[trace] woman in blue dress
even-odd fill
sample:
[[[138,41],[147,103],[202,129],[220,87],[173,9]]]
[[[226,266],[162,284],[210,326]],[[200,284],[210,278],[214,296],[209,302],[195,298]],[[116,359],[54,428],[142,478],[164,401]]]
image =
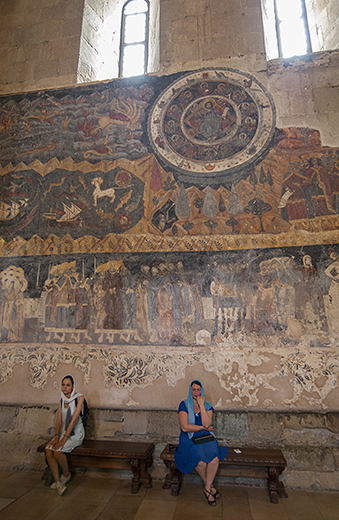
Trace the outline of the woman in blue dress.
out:
[[[59,495],[62,495],[66,490],[66,484],[71,478],[67,461],[66,453],[70,452],[76,447],[82,444],[85,434],[84,428],[80,414],[83,410],[84,396],[80,393],[75,392],[74,378],[69,375],[62,378],[61,389],[61,399],[59,403],[58,415],[55,430],[55,437],[45,447],[46,457],[55,481],[51,486],[52,489],[57,489]],[[63,472],[59,478],[59,464]]]
[[[194,380],[190,383],[188,398],[180,403],[178,411],[181,430],[178,447],[175,451],[175,459],[176,467],[183,473],[189,473],[195,469],[202,479],[204,484],[204,493],[210,506],[216,506],[216,499],[220,498],[220,494],[217,489],[213,486],[213,481],[218,469],[219,464],[219,460],[224,460],[228,451],[227,447],[220,447],[213,432],[212,420],[213,408],[209,402],[205,400],[205,393],[202,383],[198,380]]]

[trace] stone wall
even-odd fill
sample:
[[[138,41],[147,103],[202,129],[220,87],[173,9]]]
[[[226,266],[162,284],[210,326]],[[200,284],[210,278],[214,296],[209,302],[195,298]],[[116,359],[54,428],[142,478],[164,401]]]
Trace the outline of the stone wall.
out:
[[[339,413],[289,413],[217,411],[214,415],[215,434],[222,444],[239,448],[244,447],[281,448],[287,461],[287,467],[281,478],[286,486],[295,489],[319,490],[326,491],[337,490],[339,486]],[[95,408],[90,410],[90,418],[86,433],[87,438],[106,440],[149,441],[155,443],[154,463],[151,469],[152,479],[163,480],[167,471],[159,455],[168,442],[177,443],[179,434],[178,415],[176,411],[146,410],[124,410],[104,408]],[[1,405],[0,410],[0,441],[2,446],[1,467],[8,468],[30,469],[42,471],[45,465],[43,455],[36,453],[36,447],[53,435],[53,425],[56,419],[56,406],[9,406]],[[254,483],[246,479],[218,477],[221,482],[235,484]],[[128,478],[128,474],[113,471],[112,476],[120,478]],[[265,485],[264,481],[256,481],[255,485]],[[188,474],[184,479],[192,480],[193,476]]]
[[[17,92],[58,86],[60,87],[76,83],[83,5],[83,0],[19,0],[15,2],[11,0],[1,0],[0,38],[1,51],[0,62],[0,92]]]

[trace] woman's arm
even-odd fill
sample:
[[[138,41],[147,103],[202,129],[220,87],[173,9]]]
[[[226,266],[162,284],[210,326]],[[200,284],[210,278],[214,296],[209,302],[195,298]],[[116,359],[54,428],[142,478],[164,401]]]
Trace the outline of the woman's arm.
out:
[[[204,427],[204,429],[210,429],[212,425],[212,420],[213,412],[212,410],[206,411],[205,406],[205,398],[202,396],[198,396],[197,399],[198,404],[200,409],[201,417],[201,421]]]
[[[46,447],[48,448],[50,447],[54,448],[57,443],[59,443],[59,432],[61,427],[62,421],[62,414],[61,405],[61,401],[60,399],[58,410],[58,414],[56,423],[55,428],[55,434],[54,438],[50,441]]]
[[[67,429],[64,434],[63,438],[59,441],[57,445],[57,449],[64,446],[65,443],[68,437],[69,437],[78,418],[82,409],[83,404],[84,400],[84,396],[79,396],[77,406],[70,423]]]
[[[179,418],[180,426],[183,432],[195,432],[203,430],[207,430],[212,431],[214,427],[210,426],[206,427],[205,425],[197,425],[189,424],[188,421],[188,413],[184,411],[180,411],[179,414]],[[212,412],[205,412],[207,413],[211,413],[212,415]]]

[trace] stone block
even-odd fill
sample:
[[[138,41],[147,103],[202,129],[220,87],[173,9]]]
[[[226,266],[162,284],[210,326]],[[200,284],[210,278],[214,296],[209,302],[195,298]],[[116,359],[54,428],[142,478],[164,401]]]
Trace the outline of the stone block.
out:
[[[248,433],[247,414],[245,413],[235,413],[219,412],[215,412],[214,417],[214,423],[215,433],[218,438],[230,438],[247,437]]]
[[[287,468],[283,473],[281,478],[286,488],[299,489],[313,491],[317,491],[321,490],[321,486],[316,472],[312,471],[291,471]]]
[[[0,407],[0,432],[5,432],[14,431],[18,414],[20,409],[19,407],[11,406],[4,406],[4,405]]]
[[[290,430],[286,430],[283,432],[282,439],[284,445],[305,446],[319,446],[334,447],[338,445],[339,440],[339,436],[333,433],[326,429],[317,429]]]
[[[77,59],[75,58],[71,58],[69,59],[63,59],[59,60],[59,74],[63,76],[64,75],[69,75],[76,74],[77,72]]]
[[[198,25],[196,16],[188,16],[172,22],[171,31],[171,40],[177,42],[197,39],[198,33]]]
[[[284,424],[285,428],[296,430],[300,430],[306,428],[326,428],[326,418],[325,414],[311,413],[309,414],[301,413],[296,415],[293,414],[289,415],[285,415],[284,420]]]
[[[326,416],[326,425],[329,430],[335,433],[339,433],[339,413],[328,413]]]
[[[94,422],[95,424],[103,422],[122,422],[124,418],[124,410],[104,409],[94,408],[90,410],[90,422]]]
[[[27,469],[33,469],[32,465],[37,464],[39,467],[40,459],[43,459],[43,466],[45,466],[44,458],[43,454],[36,454],[36,448],[39,444],[36,436],[24,434],[18,434],[20,433],[9,435],[0,433],[0,467],[6,468]],[[40,445],[43,441],[40,438]]]
[[[42,80],[49,79],[53,77],[55,78],[58,76],[59,60],[45,60],[35,64],[34,73],[34,80]]]
[[[111,439],[115,437],[117,437],[117,432],[123,432],[123,423],[121,422],[105,422],[103,423],[99,423],[95,428],[95,433],[94,437],[97,439]]]
[[[339,486],[339,471],[333,471],[331,472],[321,472],[318,474],[319,484],[320,482],[320,487],[322,491],[334,491],[338,492]]]
[[[155,437],[164,441],[165,442],[169,440],[178,439],[180,432],[180,427],[177,412],[163,411],[148,411],[147,414],[147,434],[151,437]]]
[[[256,431],[268,431],[266,432],[276,431],[281,432],[283,428],[283,415],[278,413],[274,413],[257,412],[259,413],[252,412],[247,413],[248,421],[248,428],[249,434]]]
[[[260,31],[256,32],[251,32],[243,33],[239,34],[238,39],[238,53],[242,54],[260,53],[265,52],[265,49],[263,33]]]
[[[35,435],[38,433],[42,435],[48,435],[51,428],[55,425],[56,419],[56,408],[42,407],[21,407],[18,414],[15,429],[18,433],[24,432],[28,435]]]
[[[124,411],[124,420],[123,431],[125,434],[142,435],[147,434],[147,412],[143,411]]]
[[[284,446],[283,452],[286,459],[289,470],[304,471],[318,471],[320,467],[322,471],[333,471],[335,468],[333,454],[332,450],[328,448],[317,447],[301,446],[297,447],[293,446]]]
[[[201,48],[201,54],[203,59],[210,59],[225,58],[225,56],[236,56],[238,53],[237,39],[229,37],[222,37],[214,37],[211,39],[205,39]]]
[[[320,112],[328,112],[333,111],[337,112],[339,104],[339,87],[334,86],[332,87],[314,88],[313,91],[314,102],[316,111]]]

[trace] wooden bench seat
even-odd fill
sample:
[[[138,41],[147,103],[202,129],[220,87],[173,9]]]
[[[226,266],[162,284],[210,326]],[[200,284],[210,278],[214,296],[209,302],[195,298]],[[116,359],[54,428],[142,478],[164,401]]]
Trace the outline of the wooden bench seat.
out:
[[[155,447],[153,443],[99,440],[89,440],[85,439],[82,444],[67,455],[70,468],[75,467],[86,467],[121,469],[129,469],[133,472],[131,487],[131,493],[137,493],[141,484],[148,488],[152,488],[152,479],[147,469],[152,465],[153,461],[152,455]],[[53,482],[53,478],[48,466],[49,471],[45,471],[43,478],[46,480],[45,485],[49,485]],[[37,448],[37,452],[45,452],[45,447],[47,443],[45,442]]]
[[[288,497],[283,484],[278,478],[287,465],[281,450],[277,449],[241,448],[230,448],[227,457],[220,463],[217,475],[237,477],[262,478],[267,479],[269,496],[272,503],[278,503],[278,496]],[[171,489],[172,496],[177,496],[180,490],[183,474],[176,468],[174,456],[174,451],[177,445],[167,444],[160,457],[164,462],[169,471],[165,478],[164,489]],[[239,450],[239,453],[234,450]]]

